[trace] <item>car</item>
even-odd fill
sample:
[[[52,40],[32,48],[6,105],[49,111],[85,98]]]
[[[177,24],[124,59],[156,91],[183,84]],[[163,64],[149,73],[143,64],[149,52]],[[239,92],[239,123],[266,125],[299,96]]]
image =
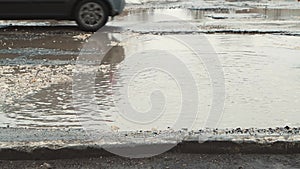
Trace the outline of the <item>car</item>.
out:
[[[44,19],[67,20],[74,20],[77,24],[81,30],[94,32],[98,30],[106,24],[110,16],[115,16],[121,13],[125,6],[125,0],[0,0],[0,20],[12,20],[35,19]]]

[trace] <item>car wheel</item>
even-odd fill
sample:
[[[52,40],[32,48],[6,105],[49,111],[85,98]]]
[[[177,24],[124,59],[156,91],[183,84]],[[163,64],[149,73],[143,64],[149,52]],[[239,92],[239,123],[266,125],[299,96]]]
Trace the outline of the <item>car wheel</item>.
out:
[[[108,20],[109,15],[108,13],[108,9],[107,5],[102,2],[98,0],[82,0],[77,6],[75,12],[75,16],[76,22],[81,30],[94,32],[96,31],[105,25]]]

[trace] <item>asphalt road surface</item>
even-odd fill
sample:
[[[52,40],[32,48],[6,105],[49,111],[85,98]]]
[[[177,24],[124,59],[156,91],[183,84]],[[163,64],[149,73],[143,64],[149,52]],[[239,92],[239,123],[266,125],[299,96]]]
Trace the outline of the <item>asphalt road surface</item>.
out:
[[[212,168],[245,169],[268,168],[284,168],[295,169],[300,167],[300,155],[259,155],[253,154],[249,155],[238,154],[234,155],[226,154],[213,155],[191,154],[164,154],[159,156],[147,159],[128,159],[116,157],[105,157],[91,158],[81,159],[59,160],[54,160],[22,161],[0,161],[1,168],[6,169],[16,168],[33,169],[50,169],[48,168],[59,169],[68,168],[72,169],[105,168],[121,169],[138,168],[168,168],[172,169],[179,168],[188,168],[192,169],[197,168]]]

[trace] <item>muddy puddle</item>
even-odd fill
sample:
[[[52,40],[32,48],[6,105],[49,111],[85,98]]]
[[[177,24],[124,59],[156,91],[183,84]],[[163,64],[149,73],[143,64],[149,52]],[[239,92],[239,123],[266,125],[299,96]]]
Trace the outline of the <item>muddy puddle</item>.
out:
[[[121,46],[116,46],[111,49],[98,67],[92,67],[95,72],[91,78],[83,79],[77,83],[72,72],[78,68],[72,66],[66,71],[59,75],[67,75],[70,80],[63,80],[44,88],[32,88],[35,92],[25,95],[21,98],[2,105],[1,114],[1,126],[7,126],[41,128],[54,127],[60,128],[71,127],[79,128],[92,122],[98,125],[113,126],[118,129],[129,130],[159,128],[164,129],[173,126],[179,117],[190,123],[194,122],[193,126],[183,124],[179,126],[200,128],[204,126],[208,117],[211,106],[212,95],[211,80],[201,60],[189,50],[168,37],[148,36],[144,35],[140,37],[135,37]],[[206,55],[214,57],[214,52],[218,55],[224,72],[226,91],[224,113],[220,119],[219,127],[223,128],[238,127],[273,127],[285,125],[295,126],[299,125],[297,113],[300,108],[298,103],[300,98],[299,64],[298,58],[300,45],[297,37],[280,37],[273,35],[210,35],[205,37],[198,37],[211,44],[215,49],[215,51],[206,51]],[[180,76],[175,79],[173,72],[168,72],[157,69],[152,69],[147,66],[139,72],[135,72],[134,67],[140,67],[135,63],[151,65],[158,60],[142,60],[141,56],[147,58],[154,56],[164,58],[165,53],[156,49],[163,46],[167,49],[172,44],[177,47],[168,50],[178,54],[183,63],[190,71],[195,80],[199,96],[193,99],[198,100],[197,109],[191,105],[191,109],[195,109],[197,113],[188,114],[180,112],[181,95],[180,82],[190,84],[191,82],[188,76]],[[120,109],[127,109],[119,105],[125,103],[117,101],[127,98],[137,112],[162,111],[160,104],[164,103],[163,114],[157,116],[153,122],[142,120],[154,118],[142,113],[145,119],[130,116],[124,112],[120,113]],[[50,76],[65,69],[64,65],[69,63],[60,64],[50,60],[56,67],[46,69],[51,72]],[[91,89],[92,99],[76,95],[77,93],[84,94],[87,89]],[[130,52],[145,48],[147,52],[138,52],[139,57]],[[155,96],[156,89],[164,93],[163,97]],[[141,61],[132,63],[130,58],[138,57]],[[187,90],[187,96],[194,97],[193,90]],[[15,67],[21,63],[13,64],[14,60],[10,60],[9,66]],[[123,88],[128,89],[129,94],[124,98]],[[161,60],[161,62],[168,64],[176,64],[171,61]],[[17,78],[17,74],[13,74],[8,78]],[[74,88],[74,84],[79,84],[82,88]],[[36,77],[43,76],[43,68],[39,68],[42,73]],[[33,67],[45,63],[33,63]],[[35,67],[31,74],[36,75]],[[10,85],[21,85],[15,82]],[[143,123],[135,122],[140,119]],[[155,43],[159,46],[153,47]]]
[[[260,8],[254,7],[242,8],[230,7],[225,8],[188,8],[190,9],[182,8],[154,8],[136,9],[128,11],[123,15],[135,15],[140,14],[146,21],[149,14],[161,14],[175,16],[181,19],[185,20],[200,21],[204,21],[210,18],[215,19],[253,19],[258,18],[270,20],[287,20],[298,19],[300,16],[300,9],[275,9],[264,7]]]
[[[274,33],[283,34],[298,35],[300,29],[299,25],[300,9],[278,9],[259,7],[250,7],[252,6],[242,7],[231,6],[223,8],[191,8],[176,7],[172,8],[140,8],[128,9],[121,18],[116,18],[116,22],[109,23],[109,25],[120,27],[126,27],[126,29],[135,33],[152,34],[184,34],[207,33],[236,33],[240,34],[245,33],[253,34],[260,33],[264,34],[267,33]]]
[[[267,19],[274,20],[285,20],[298,19],[300,16],[300,9],[277,9],[259,8],[253,8],[255,9],[238,10],[234,13],[239,14],[258,14],[263,17]]]
[[[30,25],[21,28],[16,25],[18,31],[13,31],[15,27],[8,27],[6,32],[0,32],[1,41],[0,54],[1,75],[0,126],[39,128],[55,127],[60,128],[78,128],[96,126],[106,129],[119,130],[151,130],[173,128],[191,128],[196,129],[206,127],[208,119],[214,121],[214,127],[224,128],[249,127],[265,128],[283,126],[299,126],[300,70],[299,54],[300,50],[299,37],[267,34],[257,35],[229,34],[216,34],[208,35],[200,34],[160,35],[160,32],[175,32],[183,27],[191,32],[199,29],[192,25],[182,26],[182,20],[191,23],[204,23],[208,25],[208,21],[219,21],[235,18],[244,18],[268,20],[291,20],[300,16],[299,10],[267,9],[216,9],[212,10],[186,9],[174,8],[176,9],[136,9],[126,12],[124,16],[117,18],[108,24],[107,29],[114,30],[95,38],[96,42],[85,41],[92,35],[64,27],[51,28],[43,27],[34,28]],[[220,114],[211,114],[211,110],[214,105],[214,98],[225,98],[225,103],[216,103],[225,111]],[[222,76],[213,76],[217,73],[208,69],[212,65],[216,66],[214,70],[222,70]],[[212,87],[216,84],[225,88],[224,93]],[[162,18],[161,15],[153,15],[153,13],[175,16]],[[92,46],[104,50],[99,53]],[[136,25],[137,22],[146,24]]]

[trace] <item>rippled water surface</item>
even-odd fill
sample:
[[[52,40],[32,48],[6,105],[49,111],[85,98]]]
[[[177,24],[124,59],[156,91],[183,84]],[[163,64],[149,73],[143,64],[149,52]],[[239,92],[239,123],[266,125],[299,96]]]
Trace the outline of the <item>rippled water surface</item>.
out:
[[[274,127],[287,125],[299,126],[300,94],[300,37],[268,34],[254,35],[232,34],[193,34],[169,35],[141,34],[128,32],[119,34],[119,30],[126,30],[126,24],[135,22],[142,17],[137,19],[114,22],[107,28],[116,29],[116,33],[103,33],[97,41],[92,43],[74,38],[75,34],[63,34],[55,32],[31,36],[25,32],[14,35],[1,32],[0,64],[1,68],[1,88],[0,126],[29,127],[37,128],[42,127],[56,127],[60,128],[73,127],[79,128],[94,125],[98,125],[118,130],[163,129],[170,128],[198,128],[205,127],[213,101],[213,97],[223,97],[223,95],[214,95],[212,75],[207,68],[215,63],[214,59],[218,59],[224,75],[225,96],[224,111],[222,116],[217,116],[219,123],[216,127],[224,128],[239,127]],[[261,14],[275,20],[293,16],[299,16],[299,11],[295,10],[284,11],[255,9],[244,11],[238,13],[254,13]],[[208,11],[174,9],[176,10],[164,10],[158,9],[154,12],[176,12],[185,19],[191,18],[200,22],[206,17],[213,17],[218,15],[210,15]],[[190,39],[191,43],[195,42],[198,46],[195,50],[180,39]],[[94,48],[90,44],[99,48],[100,52],[93,53]],[[153,28],[139,26],[145,30]],[[208,58],[208,62],[203,61],[203,57]],[[131,108],[125,106],[130,102]],[[167,25],[163,29],[169,29]],[[170,29],[174,28],[173,24]]]

